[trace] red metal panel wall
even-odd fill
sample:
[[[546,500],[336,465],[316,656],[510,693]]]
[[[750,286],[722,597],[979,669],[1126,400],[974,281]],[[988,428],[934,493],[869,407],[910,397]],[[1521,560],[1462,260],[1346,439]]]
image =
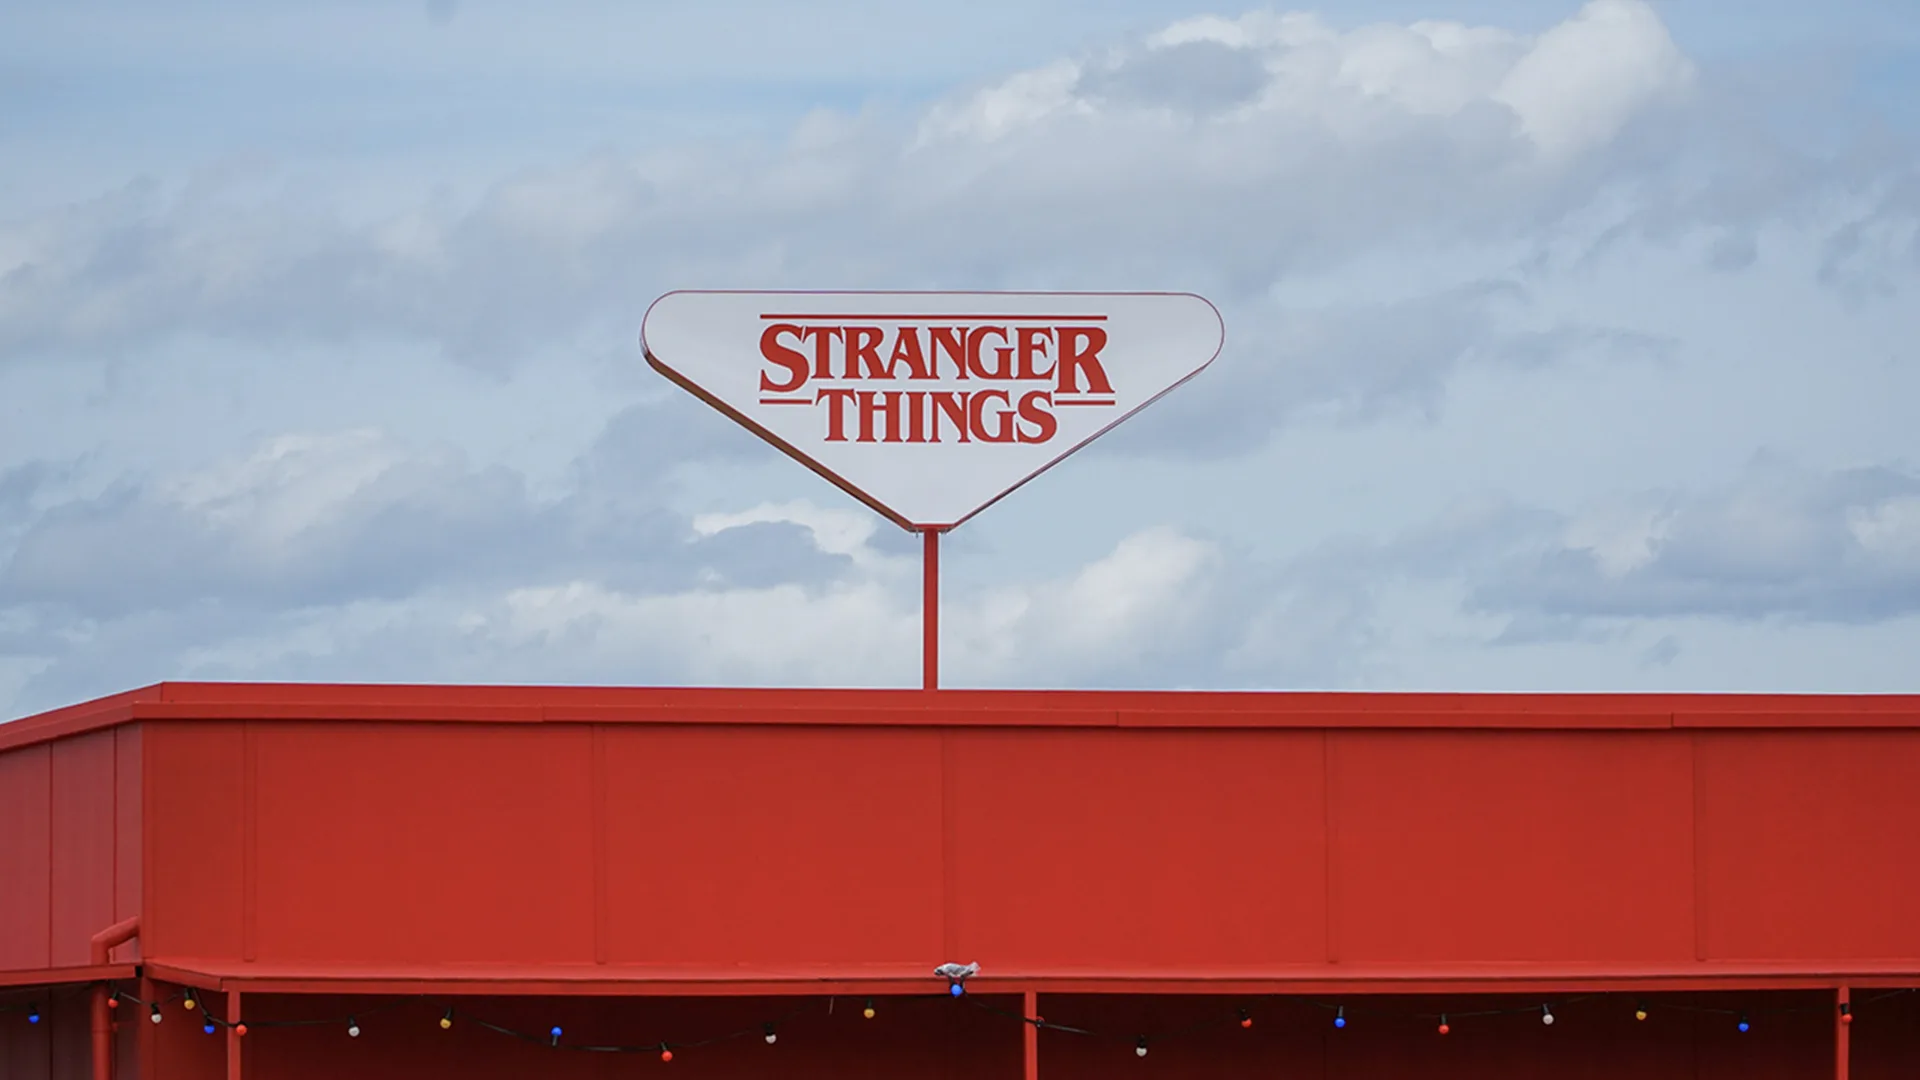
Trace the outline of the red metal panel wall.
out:
[[[790,965],[857,974],[867,966],[979,959],[1000,975],[1186,975],[1439,970],[1489,961],[1535,962],[1557,971],[1684,966],[1698,960],[1919,962],[1920,731],[1888,730],[1366,730],[823,726],[229,722],[153,724],[146,732],[154,858],[147,955],[380,964],[489,960],[529,964]]]
[[[168,956],[242,958],[245,899],[242,866],[245,845],[244,726],[240,722],[173,722],[145,728],[147,835],[147,906],[142,915],[142,953],[147,957]],[[338,805],[351,805],[356,793],[349,787],[337,785],[312,810],[322,816]],[[336,738],[352,743],[378,737],[378,733],[342,726]],[[316,884],[333,876],[333,868],[312,863]],[[503,873],[517,870],[508,859],[496,864]]]
[[[1703,918],[1707,955],[1716,958],[1920,958],[1920,732],[1900,731],[1714,733],[1701,738],[1700,767]]]
[[[723,967],[740,963],[831,966],[854,962],[921,964],[942,954],[942,735],[938,730],[637,727],[605,729],[597,752],[604,764],[590,779],[604,810],[603,960]]]
[[[51,744],[51,782],[52,828],[50,878],[53,896],[51,961],[53,966],[84,966],[90,962],[90,935],[114,923],[116,842],[115,835],[115,731],[107,729],[60,740]]]
[[[1330,742],[1334,828],[1334,953],[1342,961],[1396,963],[1500,961],[1685,962],[1693,958],[1692,766],[1689,739],[1668,732],[1496,731],[1334,732]]]
[[[1325,889],[1323,738],[1318,732],[1005,729],[951,734],[948,780],[952,790],[952,920],[947,949],[955,958],[1023,972],[1241,970],[1324,961]],[[926,783],[937,792],[940,777],[929,774]]]
[[[0,928],[0,970],[47,967],[52,953],[51,930],[51,746],[43,744],[0,753],[0,821],[8,824],[0,830]]]

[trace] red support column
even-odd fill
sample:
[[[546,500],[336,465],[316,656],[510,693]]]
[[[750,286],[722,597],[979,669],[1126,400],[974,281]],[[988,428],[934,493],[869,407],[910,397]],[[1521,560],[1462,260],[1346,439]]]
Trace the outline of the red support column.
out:
[[[1024,993],[1023,1014],[1026,1020],[1024,1026],[1024,1046],[1025,1080],[1037,1080],[1038,1076],[1037,1043],[1039,1014],[1037,1007],[1037,992],[1029,990]]]
[[[1836,991],[1836,1006],[1834,1022],[1835,1036],[1835,1080],[1848,1080],[1850,1068],[1849,1060],[1850,1054],[1850,988],[1841,985]]]
[[[242,995],[239,990],[233,989],[226,992],[226,1080],[242,1080]]]
[[[938,655],[939,642],[938,627],[939,532],[928,528],[923,534],[923,689],[930,690],[937,689],[939,664]]]

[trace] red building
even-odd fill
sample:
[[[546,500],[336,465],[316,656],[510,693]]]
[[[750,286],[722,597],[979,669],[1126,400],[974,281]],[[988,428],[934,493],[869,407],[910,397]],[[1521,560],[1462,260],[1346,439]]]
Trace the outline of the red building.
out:
[[[159,1080],[450,1077],[1219,1077],[1896,1077],[1920,1066],[1920,762],[1920,698],[759,691],[165,684],[0,726],[0,1076]],[[955,997],[935,965],[979,962]]]

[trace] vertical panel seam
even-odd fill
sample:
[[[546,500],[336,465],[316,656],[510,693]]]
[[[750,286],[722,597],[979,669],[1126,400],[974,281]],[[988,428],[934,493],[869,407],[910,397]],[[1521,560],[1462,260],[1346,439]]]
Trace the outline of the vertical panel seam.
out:
[[[1338,875],[1334,751],[1335,733],[1330,729],[1322,729],[1323,785],[1323,929],[1326,960],[1331,964],[1340,962],[1337,909],[1338,899],[1337,879]]]
[[[54,742],[49,742],[44,746],[46,786],[46,854],[47,876],[46,889],[47,905],[44,944],[45,956],[44,967],[53,967],[56,900],[55,891],[55,836],[55,765],[53,751]]]
[[[1703,962],[1708,958],[1707,935],[1706,884],[1704,878],[1702,833],[1703,835],[1701,776],[1701,732],[1697,729],[1689,733],[1691,776],[1691,818],[1693,931],[1695,959]]]
[[[941,903],[943,962],[964,962],[957,955],[959,944],[958,907],[955,896],[958,885],[957,820],[955,809],[957,794],[954,774],[956,770],[952,743],[953,733],[950,728],[942,728],[940,734],[941,780],[941,848],[942,898]]]
[[[608,891],[608,792],[605,726],[598,723],[589,726],[591,843],[593,903],[594,960],[599,964],[608,963],[610,956],[609,928],[610,910]]]
[[[257,837],[257,749],[255,723],[249,720],[242,722],[243,777],[242,838],[242,960],[251,962],[257,959],[258,866]]]

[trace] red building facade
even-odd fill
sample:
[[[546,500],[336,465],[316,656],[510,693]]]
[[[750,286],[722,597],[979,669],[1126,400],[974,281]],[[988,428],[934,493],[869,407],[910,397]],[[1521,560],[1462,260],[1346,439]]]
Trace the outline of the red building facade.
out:
[[[1920,763],[1920,698],[664,690],[166,684],[0,726],[0,1077],[214,1078],[618,1076],[659,1067],[692,1076],[1418,1076],[1893,1077],[1920,1067]],[[932,968],[948,961],[981,965],[956,998]],[[97,1053],[90,1009],[107,988],[113,1000]]]

